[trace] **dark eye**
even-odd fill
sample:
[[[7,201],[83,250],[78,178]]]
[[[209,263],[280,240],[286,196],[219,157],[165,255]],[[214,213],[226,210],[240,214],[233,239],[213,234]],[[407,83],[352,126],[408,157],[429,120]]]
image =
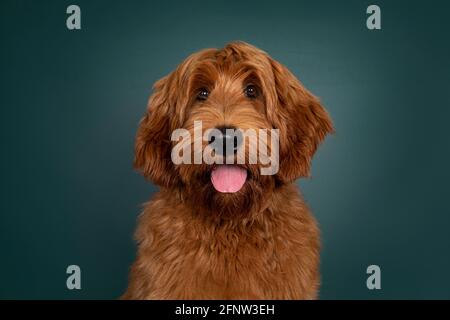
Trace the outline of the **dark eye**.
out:
[[[197,96],[197,100],[201,100],[203,101],[207,99],[209,95],[209,91],[205,88],[201,88],[198,92]]]
[[[245,88],[244,93],[248,98],[256,98],[258,94],[258,93],[257,89],[255,85],[249,85]]]

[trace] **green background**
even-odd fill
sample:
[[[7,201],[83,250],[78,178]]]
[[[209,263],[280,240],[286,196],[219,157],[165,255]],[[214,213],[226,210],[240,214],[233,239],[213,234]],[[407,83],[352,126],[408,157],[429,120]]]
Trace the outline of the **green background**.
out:
[[[376,1],[382,12],[382,31],[371,31],[366,28],[366,8],[372,1],[103,1],[75,1],[82,11],[82,31],[69,31],[66,27],[66,8],[72,1],[4,1],[0,3],[1,61],[1,127],[0,298],[61,299],[117,298],[126,288],[128,269],[134,258],[136,248],[132,236],[141,206],[157,189],[132,169],[133,142],[139,119],[143,115],[153,82],[170,72],[189,54],[206,47],[220,47],[232,40],[244,40],[259,47],[290,68],[310,90],[320,97],[334,120],[337,133],[323,143],[314,160],[312,178],[298,182],[321,227],[323,242],[321,299],[450,298],[450,212],[449,207],[450,155],[449,132],[450,53],[448,12],[450,8],[444,1]],[[66,267],[71,264],[80,265],[82,272],[82,290],[66,290]],[[381,291],[371,291],[366,288],[366,269],[371,263],[381,266]]]

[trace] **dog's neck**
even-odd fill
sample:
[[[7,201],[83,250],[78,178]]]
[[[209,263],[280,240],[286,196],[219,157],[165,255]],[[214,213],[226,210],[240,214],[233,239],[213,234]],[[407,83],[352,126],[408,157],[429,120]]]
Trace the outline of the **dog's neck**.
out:
[[[291,206],[293,201],[303,203],[302,197],[295,183],[281,183],[277,185],[257,211],[253,212],[240,212],[235,216],[231,215],[223,216],[219,216],[211,209],[201,211],[198,205],[191,203],[186,197],[181,186],[179,188],[161,189],[160,195],[164,195],[173,199],[177,199],[177,206],[184,207],[188,207],[192,219],[201,221],[206,225],[210,225],[216,228],[223,225],[239,229],[250,226],[255,223],[265,223],[266,220],[271,220],[273,215],[282,215]]]

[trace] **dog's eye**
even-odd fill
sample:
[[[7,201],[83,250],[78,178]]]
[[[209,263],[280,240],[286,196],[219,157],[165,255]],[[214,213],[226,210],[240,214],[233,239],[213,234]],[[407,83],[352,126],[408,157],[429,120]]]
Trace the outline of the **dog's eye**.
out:
[[[209,91],[205,88],[202,88],[198,91],[197,96],[197,100],[201,100],[203,101],[207,99],[209,95]]]
[[[249,98],[256,98],[258,94],[258,90],[257,90],[256,86],[252,85],[248,85],[244,90],[244,94]]]

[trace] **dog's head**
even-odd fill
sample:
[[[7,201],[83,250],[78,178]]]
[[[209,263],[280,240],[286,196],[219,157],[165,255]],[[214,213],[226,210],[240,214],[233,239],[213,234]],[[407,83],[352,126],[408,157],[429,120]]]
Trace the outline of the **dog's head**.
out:
[[[264,52],[244,42],[234,42],[221,49],[207,49],[191,55],[171,73],[154,84],[154,93],[150,98],[147,111],[140,124],[136,139],[134,165],[148,178],[162,187],[180,189],[184,199],[200,210],[223,216],[243,214],[254,214],[263,208],[275,188],[309,174],[311,159],[319,144],[332,129],[331,120],[317,98],[304,88],[291,72]],[[246,146],[244,154],[237,153],[236,137],[232,137],[231,157],[245,159],[238,164],[221,165],[195,162],[196,152],[217,156],[217,149],[210,153],[204,152],[218,136],[211,139],[208,135],[215,130],[225,134],[219,139],[228,140],[227,129],[245,130],[268,129],[268,152],[279,152],[275,160],[280,162],[273,175],[262,175],[260,170],[264,165],[259,160],[250,164],[248,152],[252,149],[252,142],[244,137],[242,146]],[[172,157],[177,141],[173,141],[172,132],[183,127],[192,137],[184,141],[182,152],[192,151],[192,163],[175,164]],[[279,140],[279,148],[272,150],[271,135]],[[195,124],[201,123],[201,134],[196,136]],[[223,152],[223,157],[230,157],[229,149]],[[201,144],[203,152],[196,149]],[[259,141],[255,145],[262,146]]]

